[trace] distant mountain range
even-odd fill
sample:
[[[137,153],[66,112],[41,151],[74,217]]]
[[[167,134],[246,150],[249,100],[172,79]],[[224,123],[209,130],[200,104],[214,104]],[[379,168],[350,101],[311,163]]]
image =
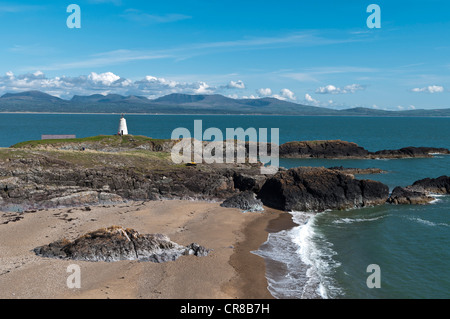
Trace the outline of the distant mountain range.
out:
[[[52,112],[75,113],[139,113],[162,114],[252,114],[275,115],[305,115],[350,116],[423,116],[450,117],[450,108],[444,109],[434,109],[426,110],[422,109],[399,111],[388,111],[360,107],[341,110],[337,110],[321,107],[309,106],[268,97],[256,99],[235,99],[216,94],[209,95],[170,94],[153,100],[140,96],[124,96],[116,94],[101,95],[97,94],[86,96],[75,95],[69,101],[38,91],[27,91],[19,93],[7,93],[0,97],[0,112]]]

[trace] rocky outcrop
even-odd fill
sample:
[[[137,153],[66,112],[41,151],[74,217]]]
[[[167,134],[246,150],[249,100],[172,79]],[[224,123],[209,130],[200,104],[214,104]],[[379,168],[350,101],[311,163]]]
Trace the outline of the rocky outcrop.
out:
[[[444,148],[422,147],[407,147],[395,150],[382,150],[374,152],[369,151],[360,146],[355,143],[338,140],[325,140],[321,141],[297,141],[285,143],[279,146],[279,151],[280,157],[289,158],[400,158],[423,157],[430,157],[434,154],[450,154],[449,150]]]
[[[411,187],[416,190],[421,191],[438,194],[450,194],[450,177],[448,176],[441,176],[437,178],[427,178],[414,182],[412,186]]]
[[[67,259],[90,261],[101,261],[110,262],[122,260],[135,260],[157,262],[173,261],[183,255],[207,256],[209,250],[195,243],[193,243],[185,247],[171,241],[167,236],[160,234],[140,234],[136,231],[132,229],[125,229],[119,226],[112,226],[88,233],[78,238],[72,242],[64,239],[42,246],[35,248],[34,251],[37,255],[44,257]]]
[[[387,199],[389,195],[389,188],[385,185],[379,182],[370,180],[358,180],[346,174],[324,168],[304,167],[299,167],[280,172],[268,178],[258,194],[264,205],[287,211],[322,211],[328,209],[343,209],[383,204]]]
[[[251,191],[244,191],[229,198],[224,201],[220,206],[224,207],[233,208],[237,208],[245,212],[250,212],[263,211],[264,209],[261,200],[257,199],[255,194]]]
[[[350,174],[352,175],[357,174],[361,175],[370,174],[379,174],[384,173],[386,172],[379,168],[346,168],[342,166],[336,166],[334,167],[329,167],[329,169],[334,170],[336,170],[346,174]]]
[[[267,176],[263,175],[255,174],[248,174],[241,172],[238,171],[233,173],[233,177],[234,187],[239,190],[241,191],[245,191],[249,190],[253,192],[258,193],[260,190],[263,184],[265,183]]]
[[[437,178],[427,178],[419,180],[415,182],[411,185],[404,187],[396,187],[392,192],[387,202],[391,204],[426,204],[432,202],[434,199],[433,194],[450,194],[450,176],[441,176]]]
[[[421,157],[430,157],[434,154],[450,154],[449,150],[444,148],[422,147],[406,147],[396,150],[385,150],[377,151],[371,154],[371,158],[400,158]]]
[[[425,204],[429,203],[435,199],[435,198],[429,196],[424,192],[415,191],[407,188],[401,187],[395,187],[390,196],[387,202],[391,204]]]
[[[0,210],[7,210],[21,206],[20,210],[36,209],[41,208],[80,206],[120,202],[126,200],[190,199],[211,200],[222,200],[238,192],[240,187],[248,187],[255,190],[264,182],[265,176],[252,178],[259,170],[246,164],[241,167],[205,165],[196,167],[185,167],[171,166],[158,169],[151,166],[143,170],[131,168],[115,167],[87,168],[81,165],[72,165],[66,162],[47,162],[46,158],[29,159],[25,165],[22,161],[11,161],[4,165],[0,164]],[[1,174],[9,174],[2,178]]]
[[[369,152],[355,143],[338,140],[325,140],[321,141],[295,141],[282,144],[279,148],[279,153],[280,157],[291,158],[332,158],[355,157],[365,157],[369,155]]]

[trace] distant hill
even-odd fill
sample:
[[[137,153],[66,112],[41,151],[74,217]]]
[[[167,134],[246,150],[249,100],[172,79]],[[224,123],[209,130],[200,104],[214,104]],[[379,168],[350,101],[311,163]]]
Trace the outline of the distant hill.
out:
[[[15,93],[7,93],[5,94],[1,97],[2,101],[31,101],[29,102],[35,101],[56,102],[63,101],[63,100],[59,98],[40,91],[25,91],[27,92]]]
[[[0,97],[0,112],[42,112],[93,113],[134,113],[167,114],[251,114],[274,115],[309,115],[344,116],[437,116],[441,117],[450,116],[450,109],[417,110],[399,111],[389,111],[366,108],[354,108],[339,110],[300,104],[268,97],[256,99],[234,99],[217,94],[207,95],[171,94],[151,100],[141,96],[124,96],[117,94],[110,94],[106,95],[96,94],[85,96],[75,95],[69,101],[38,91],[27,91],[19,93],[7,93]]]

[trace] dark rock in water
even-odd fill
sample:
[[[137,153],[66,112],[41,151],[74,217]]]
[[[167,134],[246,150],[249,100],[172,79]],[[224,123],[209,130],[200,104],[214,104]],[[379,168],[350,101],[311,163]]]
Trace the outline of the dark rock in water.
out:
[[[355,179],[351,176],[336,171],[318,167],[299,167],[290,169],[286,171],[282,171],[268,178],[258,195],[265,205],[282,210],[289,211],[322,211],[328,209],[344,209],[356,207],[361,207],[384,204],[389,195],[389,187],[377,181],[367,180],[359,180]]]
[[[404,187],[396,187],[392,192],[390,197],[387,202],[393,204],[426,204],[436,199],[431,194],[450,194],[450,176],[441,176],[437,178],[427,178],[414,182],[412,185]]]
[[[419,180],[413,183],[412,188],[418,190],[420,189],[429,192],[437,194],[450,194],[450,177],[445,175],[437,178],[424,178],[426,179]]]
[[[407,188],[401,187],[395,187],[390,196],[387,202],[393,204],[426,204],[434,200],[434,198],[426,195],[426,193],[412,190]]]
[[[45,257],[68,259],[91,261],[104,261],[109,262],[123,260],[135,260],[157,262],[161,262],[172,261],[183,255],[207,256],[209,250],[197,244],[193,243],[185,247],[171,241],[167,236],[160,234],[140,234],[136,231],[132,229],[125,229],[119,226],[112,226],[88,233],[78,238],[72,242],[64,239],[34,249],[35,254]]]
[[[383,150],[372,153],[373,157],[392,158],[418,157],[428,157],[432,154],[450,154],[449,150],[444,148],[424,147],[407,147],[396,150]]]
[[[338,140],[319,140],[315,141],[295,141],[282,144],[279,148],[279,153],[280,157],[289,158],[400,158],[423,157],[430,157],[434,154],[450,154],[450,150],[444,148],[424,147],[409,147],[393,150],[382,150],[374,152],[370,152],[362,147],[357,145],[356,143]]]
[[[280,157],[309,158],[330,158],[353,157],[365,157],[369,155],[369,151],[359,146],[355,143],[338,140],[324,140],[322,141],[295,141],[282,144],[279,148],[279,153]]]
[[[264,210],[262,201],[256,198],[256,196],[253,192],[249,191],[244,191],[229,198],[224,201],[220,206],[224,207],[233,208],[238,208],[242,210],[247,212],[262,211]]]

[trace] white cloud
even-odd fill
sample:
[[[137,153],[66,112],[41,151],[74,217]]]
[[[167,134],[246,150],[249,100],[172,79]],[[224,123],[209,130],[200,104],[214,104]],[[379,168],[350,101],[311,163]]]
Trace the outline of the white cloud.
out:
[[[232,89],[245,89],[246,87],[243,81],[239,80],[237,81],[230,81],[225,87],[225,88]]]
[[[149,98],[154,98],[173,93],[200,94],[212,94],[218,92],[221,87],[214,87],[203,81],[191,82],[180,82],[157,77],[149,75],[139,80],[132,80],[123,78],[111,72],[100,73],[92,72],[88,76],[82,75],[74,77],[60,76],[47,78],[45,74],[40,71],[19,75],[15,75],[10,71],[3,76],[0,76],[0,93],[13,92],[19,92],[31,90],[39,90],[55,96],[59,96],[63,98],[70,98],[74,95],[88,95],[100,93],[103,94],[114,93],[124,95],[136,95],[145,96]]]
[[[293,92],[288,89],[285,88],[281,90],[280,93],[282,97],[290,100],[296,100],[296,98]]]
[[[289,100],[293,101],[296,100],[295,94],[290,90],[285,88],[284,88],[282,89],[281,89],[279,94],[276,94],[270,95],[272,92],[272,90],[268,89],[262,89],[258,90],[259,96],[269,96],[284,101]],[[271,93],[269,94],[261,94],[263,93]]]
[[[242,96],[242,99],[257,99],[260,97],[253,95],[249,95],[251,96]]]
[[[214,89],[210,87],[207,83],[203,82],[198,82],[198,87],[196,88],[194,88],[194,93],[197,94],[209,94],[213,93]]]
[[[365,89],[365,86],[363,86],[359,84],[350,84],[352,85],[347,85],[342,88],[337,87],[333,85],[328,85],[323,87],[319,87],[315,92],[315,93],[324,94],[351,94]]]
[[[311,104],[315,106],[319,105],[320,103],[320,102],[314,99],[310,94],[306,93],[305,96],[305,102],[306,100],[307,104]]]
[[[88,75],[88,79],[95,83],[100,83],[106,86],[109,86],[120,79],[120,76],[118,76],[111,72],[107,72],[99,74],[95,73],[96,72],[91,72],[89,76]]]
[[[414,88],[410,91],[415,92],[424,92],[433,94],[434,93],[440,93],[444,92],[444,87],[435,85],[430,85],[432,86],[429,86],[421,88]]]
[[[261,88],[257,90],[257,92],[260,97],[271,96],[272,94],[272,90],[269,88]]]
[[[328,86],[318,88],[316,91],[316,93],[325,94],[333,94],[338,93],[338,88],[332,85],[326,85]]]

